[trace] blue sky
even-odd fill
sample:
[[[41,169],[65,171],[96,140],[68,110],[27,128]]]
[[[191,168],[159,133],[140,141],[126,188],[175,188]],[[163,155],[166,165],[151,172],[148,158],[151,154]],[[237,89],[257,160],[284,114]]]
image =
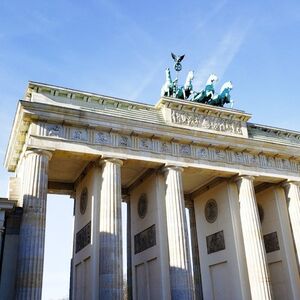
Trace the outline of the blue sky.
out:
[[[183,83],[189,70],[195,70],[194,89],[200,90],[211,72],[219,76],[218,90],[223,82],[230,80],[235,84],[232,93],[236,108],[253,114],[252,122],[291,129],[300,130],[299,105],[299,95],[300,63],[299,57],[300,35],[300,2],[296,0],[279,1],[275,0],[229,1],[117,1],[113,0],[75,1],[54,0],[50,1],[15,1],[1,0],[0,5],[0,109],[1,124],[0,155],[3,162],[11,127],[18,99],[22,99],[29,79],[153,104],[158,101],[161,87],[164,81],[164,69],[173,64],[169,53],[186,54],[179,80]],[[59,207],[71,218],[72,207],[67,197],[62,198],[50,197],[52,208]],[[7,179],[9,175],[1,164],[0,175],[0,195],[5,196],[7,192]],[[49,208],[48,215],[49,228],[65,228],[64,224],[51,221],[56,211]],[[58,299],[68,293],[61,288],[56,294],[50,294],[44,299]],[[49,232],[47,243],[52,244],[54,239]],[[64,274],[65,271],[57,269],[57,273]],[[51,252],[48,260],[51,266]],[[49,282],[48,289],[53,290]],[[64,238],[60,243],[64,246]]]

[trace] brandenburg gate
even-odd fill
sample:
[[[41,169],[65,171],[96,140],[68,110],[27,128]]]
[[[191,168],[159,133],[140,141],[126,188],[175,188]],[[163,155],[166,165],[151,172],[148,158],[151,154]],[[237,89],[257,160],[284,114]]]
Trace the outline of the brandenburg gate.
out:
[[[41,299],[43,270],[47,193],[66,194],[74,198],[74,242],[71,269],[70,299],[123,299],[123,276],[127,273],[128,299],[300,299],[299,261],[300,255],[300,132],[250,123],[251,115],[243,111],[165,96],[161,97],[156,105],[149,105],[41,83],[29,82],[24,100],[19,101],[5,159],[5,167],[15,175],[9,180],[9,198],[0,200],[1,268],[0,296],[7,295],[2,299]],[[122,244],[122,232],[127,229],[127,270],[123,270]],[[122,221],[121,208],[122,201],[127,203],[127,225]]]

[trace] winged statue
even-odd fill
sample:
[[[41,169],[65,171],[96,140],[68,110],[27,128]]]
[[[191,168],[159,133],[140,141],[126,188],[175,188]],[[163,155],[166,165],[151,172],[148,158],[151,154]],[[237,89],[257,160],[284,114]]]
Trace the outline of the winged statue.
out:
[[[181,61],[184,59],[185,55],[176,55],[173,53],[171,53],[171,55],[174,61],[175,62],[174,67],[177,72],[181,71],[182,68]]]

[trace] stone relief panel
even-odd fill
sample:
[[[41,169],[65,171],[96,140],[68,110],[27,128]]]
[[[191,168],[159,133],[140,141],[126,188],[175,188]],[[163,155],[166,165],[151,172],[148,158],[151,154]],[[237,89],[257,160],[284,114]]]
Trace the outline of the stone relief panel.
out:
[[[139,148],[145,150],[151,150],[153,149],[152,140],[148,138],[140,138],[139,141]]]
[[[209,153],[208,148],[202,147],[198,147],[197,150],[199,151],[196,151],[197,155],[197,158],[202,159],[208,159],[209,155]]]
[[[214,154],[215,159],[219,161],[223,161],[226,160],[226,152],[225,150],[215,149]]]
[[[131,147],[131,137],[129,136],[123,135],[119,135],[118,144],[119,146],[124,147]]]
[[[75,253],[79,252],[81,250],[91,243],[91,222],[88,223],[88,224],[84,226],[81,230],[76,233],[76,240]]]
[[[156,245],[156,233],[155,224],[150,227],[139,233],[134,236],[134,250],[135,254],[137,254],[146,250],[147,249]]]
[[[100,144],[111,144],[111,135],[109,133],[105,132],[96,132],[95,135],[95,143]]]
[[[71,139],[74,140],[84,141],[88,141],[88,133],[86,129],[80,128],[71,128],[70,133],[71,135]]]
[[[187,144],[179,144],[179,154],[183,156],[190,156],[191,154],[191,146]]]
[[[171,143],[162,141],[160,141],[159,146],[159,152],[163,153],[170,154],[172,150]]]
[[[266,251],[266,253],[274,252],[275,251],[280,250],[279,243],[278,239],[277,232],[273,232],[268,234],[267,234],[263,236],[264,240],[265,247]]]
[[[217,252],[225,249],[225,243],[224,234],[223,230],[222,230],[206,237],[207,249],[207,253],[209,254]]]
[[[46,135],[56,137],[63,137],[63,126],[56,124],[47,124],[46,127]]]
[[[209,130],[238,135],[243,135],[242,128],[242,123],[239,121],[231,120],[218,117],[210,116],[203,115],[190,112],[186,112],[174,110],[171,110],[171,122],[175,124],[182,125],[204,129]]]

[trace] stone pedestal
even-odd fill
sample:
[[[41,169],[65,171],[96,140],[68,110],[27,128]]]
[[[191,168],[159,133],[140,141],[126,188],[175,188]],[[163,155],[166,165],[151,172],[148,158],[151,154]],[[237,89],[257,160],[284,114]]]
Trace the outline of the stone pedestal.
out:
[[[261,228],[261,227],[253,183],[253,177],[249,176],[240,176],[237,181],[239,192],[240,212],[242,231],[244,243],[246,258],[251,294],[253,300],[272,299],[270,280],[267,264],[266,255]]]
[[[293,235],[295,245],[298,259],[298,265],[300,262],[300,186],[299,188],[300,182],[288,182],[282,185],[284,186],[287,202],[289,217]]]
[[[100,199],[99,238],[99,293],[100,299],[123,299],[123,283],[122,260],[122,236],[121,203],[121,171],[122,161],[115,159],[105,159],[101,161],[102,167],[102,179]]]
[[[164,168],[166,181],[166,193],[165,198],[166,206],[167,226],[169,258],[171,295],[171,298],[181,300],[193,298],[192,281],[189,253],[189,247],[187,229],[182,181],[182,168],[171,166]]]
[[[25,152],[25,164],[23,176],[23,187],[22,191],[23,197],[23,213],[20,231],[20,239],[17,276],[16,299],[26,299],[30,300],[41,299],[42,289],[44,254],[45,231],[47,190],[48,182],[48,163],[51,156],[51,152],[40,150],[33,150]]]

